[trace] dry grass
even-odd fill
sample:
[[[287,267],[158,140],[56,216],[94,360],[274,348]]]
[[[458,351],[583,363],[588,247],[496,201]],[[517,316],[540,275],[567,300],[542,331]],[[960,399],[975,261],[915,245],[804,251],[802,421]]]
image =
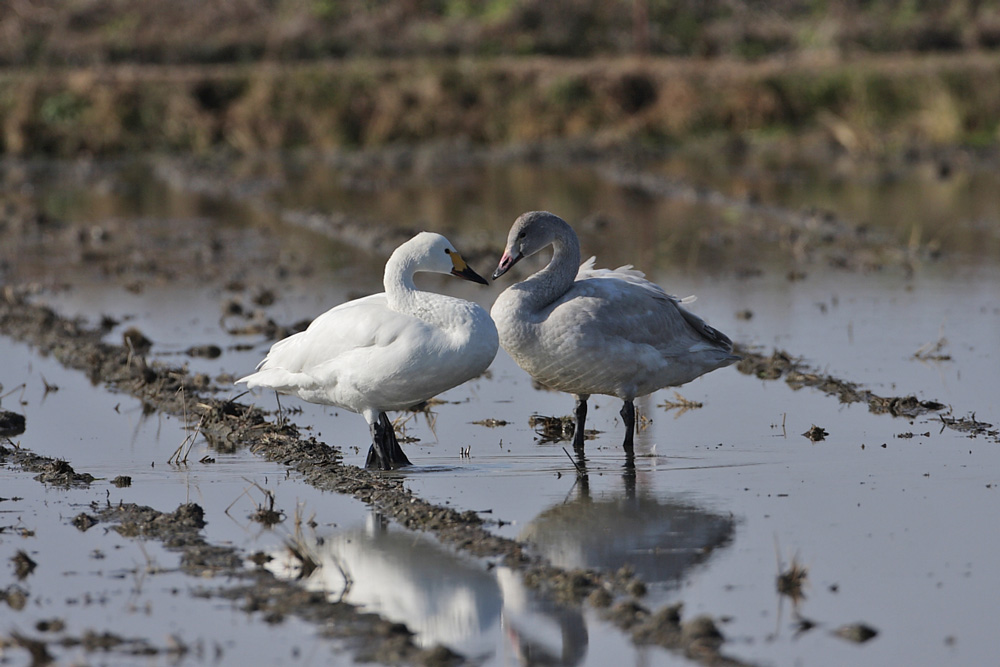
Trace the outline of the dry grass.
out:
[[[907,142],[995,142],[999,134],[995,109],[1000,107],[1000,60],[984,55],[917,58],[890,56],[851,64],[704,62],[623,58],[579,61],[543,58],[466,61],[442,60],[359,60],[287,65],[188,67],[127,66],[96,69],[9,72],[0,74],[0,153],[19,155],[102,155],[151,150],[197,152],[226,149],[247,153],[307,146],[316,149],[352,148],[459,138],[478,144],[498,145],[547,139],[589,139],[605,144],[632,142],[662,145],[717,133],[732,134],[813,130],[825,132],[846,150],[873,153]]]

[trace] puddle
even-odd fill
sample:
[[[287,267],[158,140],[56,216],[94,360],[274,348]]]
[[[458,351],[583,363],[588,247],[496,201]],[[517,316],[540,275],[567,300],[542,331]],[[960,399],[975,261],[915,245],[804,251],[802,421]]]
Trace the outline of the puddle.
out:
[[[652,610],[682,600],[685,618],[707,613],[721,620],[726,653],[745,661],[773,664],[988,663],[994,661],[992,592],[1000,587],[994,555],[1000,543],[988,526],[1000,500],[1000,447],[995,440],[946,429],[937,413],[906,419],[871,414],[864,404],[843,405],[818,391],[720,370],[683,387],[636,401],[645,425],[637,434],[635,470],[624,468],[617,400],[592,398],[584,480],[560,442],[543,442],[527,421],[532,414],[562,416],[571,413],[571,397],[538,390],[502,351],[487,375],[444,394],[430,415],[407,415],[400,429],[416,468],[401,475],[407,487],[427,501],[478,512],[497,535],[520,540],[563,568],[634,569],[648,587],[639,602]],[[259,188],[239,197],[179,190],[155,179],[93,190],[38,183],[48,207],[85,228],[113,218],[119,230],[140,219],[164,266],[183,261],[200,236],[220,239],[221,266],[163,279],[161,270],[107,274],[98,263],[60,259],[29,243],[24,259],[4,254],[4,275],[70,286],[41,296],[61,313],[116,319],[106,338],[115,343],[133,325],[153,341],[151,356],[219,379],[223,397],[238,395],[224,381],[252,369],[271,343],[264,334],[227,335],[223,316],[231,300],[285,327],[359,294],[379,290],[383,257],[282,223],[272,207],[327,208],[371,220],[423,226],[501,244],[511,219],[525,209],[550,208],[573,220],[588,218],[582,245],[608,267],[632,261],[673,293],[699,295],[692,309],[744,345],[786,349],[812,367],[885,395],[910,395],[944,402],[946,414],[999,423],[1000,322],[994,291],[999,281],[985,175],[953,185],[949,192],[853,182],[848,189],[764,188],[770,204],[819,204],[899,238],[909,227],[887,214],[893,202],[914,197],[908,217],[928,209],[926,224],[947,246],[942,260],[871,273],[798,265],[764,235],[733,248],[704,235],[731,223],[717,207],[673,201],[604,181],[592,168],[517,164],[375,179],[367,190],[354,172],[336,167],[257,173]],[[271,661],[326,658],[331,647],[300,620],[271,626],[224,603],[197,599],[191,577],[171,572],[136,583],[150,558],[167,569],[177,556],[103,531],[78,532],[67,521],[92,502],[139,502],[167,511],[188,500],[205,507],[209,541],[273,554],[272,570],[294,578],[297,571],[286,555],[296,512],[316,523],[309,534],[320,565],[303,584],[405,623],[425,647],[441,642],[486,665],[516,664],[527,652],[559,664],[676,664],[677,655],[635,644],[591,607],[550,606],[508,569],[455,554],[427,537],[384,523],[354,499],[315,491],[278,466],[241,450],[218,453],[196,438],[186,467],[166,463],[188,434],[173,417],[144,413],[138,400],[108,392],[19,344],[0,337],[1,406],[25,415],[28,429],[13,441],[101,478],[88,489],[57,491],[3,468],[1,501],[0,561],[25,548],[44,572],[70,573],[50,579],[28,575],[29,599],[43,602],[12,615],[23,630],[50,616],[64,618],[72,631],[107,628],[166,647],[172,633],[208,655]],[[363,465],[370,434],[359,415],[288,400],[289,417],[310,435],[343,448],[346,462]],[[794,559],[808,569],[803,599],[780,598],[774,581]],[[489,306],[505,282],[482,289],[434,279],[429,286]],[[248,517],[266,498],[261,488],[271,491],[286,521],[269,530]],[[977,203],[953,212],[960,223],[947,236],[939,232],[963,186],[974,189]],[[833,634],[838,628],[860,621],[879,631],[860,647]],[[220,346],[218,357],[189,356],[184,351],[206,343]],[[108,615],[95,618],[80,601],[89,594]],[[801,435],[815,424],[829,433],[817,443]],[[274,303],[253,303],[260,287],[274,291]],[[267,411],[275,407],[273,394],[251,397]],[[132,487],[115,488],[108,479],[131,475]],[[591,215],[597,210],[610,216],[612,233]]]

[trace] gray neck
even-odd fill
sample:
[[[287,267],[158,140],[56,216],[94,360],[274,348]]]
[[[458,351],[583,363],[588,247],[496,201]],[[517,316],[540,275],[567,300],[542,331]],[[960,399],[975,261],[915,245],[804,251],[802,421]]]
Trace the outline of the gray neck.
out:
[[[572,229],[567,224],[564,229],[558,228],[552,243],[554,255],[545,267],[521,283],[524,287],[524,300],[531,310],[538,310],[544,308],[563,295],[575,280],[580,264],[580,248],[578,239]]]

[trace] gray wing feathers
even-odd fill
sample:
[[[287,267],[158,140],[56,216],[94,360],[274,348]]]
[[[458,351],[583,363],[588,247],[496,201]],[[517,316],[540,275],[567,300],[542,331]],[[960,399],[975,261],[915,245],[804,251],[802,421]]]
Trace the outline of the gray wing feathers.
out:
[[[594,258],[591,258],[580,267],[575,284],[567,296],[595,297],[591,314],[595,320],[601,320],[604,332],[618,334],[637,342],[645,342],[662,349],[668,354],[689,350],[693,347],[714,348],[726,352],[732,352],[732,342],[726,335],[710,326],[701,318],[683,308],[680,304],[693,302],[694,298],[681,299],[665,292],[660,286],[645,279],[644,274],[628,265],[614,269],[593,269]],[[618,322],[617,326],[607,326],[612,322]]]
[[[732,342],[726,335],[705,323],[704,320],[683,308],[678,305],[677,309],[689,326],[708,342],[717,347],[725,349],[725,351],[732,352],[733,346]]]

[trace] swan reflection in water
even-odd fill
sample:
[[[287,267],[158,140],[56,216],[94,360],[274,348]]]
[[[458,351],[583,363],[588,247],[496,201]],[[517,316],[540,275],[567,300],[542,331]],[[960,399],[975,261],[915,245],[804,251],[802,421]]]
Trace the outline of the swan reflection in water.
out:
[[[628,565],[647,585],[677,582],[693,567],[706,560],[713,551],[730,543],[736,527],[732,515],[713,512],[680,497],[665,500],[636,490],[636,472],[633,459],[628,458],[623,475],[624,491],[612,491],[592,496],[587,479],[585,460],[581,456],[577,464],[579,474],[575,498],[547,509],[530,522],[520,534],[520,539],[533,545],[538,552],[554,564],[566,569],[580,568],[613,571]]]
[[[589,636],[582,608],[562,606],[541,598],[524,586],[520,573],[504,567],[489,568],[481,562],[461,557],[424,535],[392,527],[375,512],[368,517],[365,526],[319,539],[308,549],[317,566],[310,572],[302,570],[302,561],[283,548],[267,566],[278,577],[303,580],[305,586],[406,625],[415,634],[414,641],[422,648],[443,644],[474,661],[497,660],[504,664],[578,666],[587,656]],[[627,564],[648,583],[677,581],[684,572],[731,539],[734,523],[731,518],[700,509],[690,502],[666,502],[634,493],[634,469],[626,474],[626,494],[591,497],[586,484],[580,484],[575,499],[548,509],[528,525],[521,536],[553,563],[566,568],[592,568],[613,571]]]
[[[286,548],[275,554],[266,567],[281,579],[302,579],[307,589],[324,591],[332,600],[341,600],[405,624],[415,635],[414,642],[422,648],[442,644],[474,660],[483,660],[501,653],[510,659],[503,664],[578,665],[586,652],[588,637],[581,610],[538,600],[523,584],[520,575],[504,567],[487,568],[485,564],[459,556],[427,537],[402,529],[393,529],[379,514],[369,514],[364,527],[328,536],[309,548],[309,555],[317,566],[304,572],[302,560]],[[301,539],[295,547],[302,549]]]

